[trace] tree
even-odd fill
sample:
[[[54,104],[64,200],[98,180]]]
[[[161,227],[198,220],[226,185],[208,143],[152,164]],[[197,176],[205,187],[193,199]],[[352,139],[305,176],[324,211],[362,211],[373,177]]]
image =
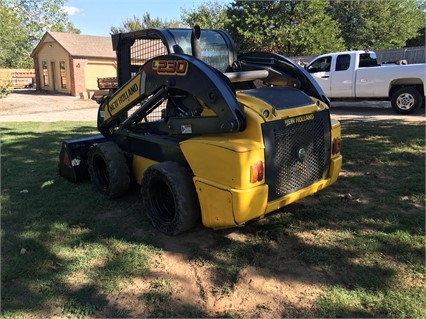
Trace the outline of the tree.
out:
[[[347,1],[339,0],[329,2],[329,11],[334,20],[339,22],[342,37],[345,39],[346,46],[351,49],[378,49],[399,48],[404,46],[407,40],[418,37],[421,29],[424,28],[425,16],[425,2],[416,0],[372,0],[368,1],[358,0]]]
[[[60,31],[64,30],[78,32],[67,19],[66,13],[62,10],[65,0],[0,0],[0,67],[13,68],[33,68],[33,63],[30,54],[41,39],[43,35],[46,31]]]
[[[181,19],[186,26],[191,27],[197,24],[202,28],[207,29],[224,29],[226,24],[227,18],[227,6],[216,1],[209,1],[202,4],[197,8],[194,8],[190,10],[182,9],[181,12]]]
[[[176,21],[163,21],[159,18],[152,19],[149,13],[147,12],[143,15],[142,20],[139,17],[135,16],[133,18],[125,20],[122,24],[122,26],[117,28],[113,26],[110,28],[111,34],[115,34],[146,29],[151,28],[166,28],[179,27],[179,23]]]
[[[407,41],[405,46],[408,47],[421,46],[425,46],[426,32],[425,27],[419,31],[419,36],[416,37],[408,40]]]
[[[67,23],[63,23],[56,25],[51,28],[51,31],[68,33],[79,34],[81,33],[81,30],[77,28],[70,22],[65,22]]]
[[[346,49],[339,33],[338,25],[326,13],[327,3],[321,0],[306,0],[276,1],[256,1],[252,2],[240,1],[235,1],[228,10],[227,29],[235,39],[240,52],[245,51],[260,50],[279,53],[290,56],[319,54],[326,52]]]
[[[26,40],[25,31],[21,24],[18,16],[11,8],[1,5],[0,8],[0,67],[7,68],[17,67],[15,68],[26,67],[28,62],[27,59],[17,59],[18,56],[28,56],[29,60],[28,50],[30,49]]]

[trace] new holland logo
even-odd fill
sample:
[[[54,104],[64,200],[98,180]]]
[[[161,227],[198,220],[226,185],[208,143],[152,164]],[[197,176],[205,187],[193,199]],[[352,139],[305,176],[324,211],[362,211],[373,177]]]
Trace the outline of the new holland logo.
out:
[[[141,75],[137,74],[135,77],[125,84],[122,88],[115,92],[111,99],[108,103],[106,109],[108,112],[105,113],[105,120],[121,111],[125,107],[135,100],[140,96],[140,91],[139,87],[141,80]]]
[[[305,115],[292,118],[290,118],[285,120],[285,124],[286,126],[298,123],[300,123],[308,121],[314,120],[314,114],[309,114]]]
[[[135,83],[116,98],[113,102],[109,104],[109,108],[112,112],[113,111],[125,101],[129,99],[130,99],[133,94],[138,92],[138,85],[139,84]]]

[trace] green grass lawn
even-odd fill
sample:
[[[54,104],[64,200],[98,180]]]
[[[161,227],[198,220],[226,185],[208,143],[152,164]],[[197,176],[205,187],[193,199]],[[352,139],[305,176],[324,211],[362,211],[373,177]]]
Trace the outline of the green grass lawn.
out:
[[[207,246],[193,245],[186,259],[199,267],[209,265],[218,280],[213,292],[227,296],[240,279],[242,269],[248,266],[267,267],[268,260],[290,242],[293,251],[302,264],[319,270],[326,279],[323,291],[311,309],[294,309],[282,312],[282,317],[365,317],[426,318],[425,301],[425,128],[423,123],[381,121],[367,122],[342,120],[344,164],[342,174],[333,186],[311,197],[285,208],[263,220],[235,230],[246,240],[234,241],[215,231],[214,242]],[[115,201],[104,200],[94,192],[90,183],[72,184],[57,175],[58,156],[62,140],[98,134],[94,123],[59,122],[55,123],[1,123],[1,314],[6,318],[63,316],[67,317],[130,316],[125,309],[106,310],[109,298],[131,283],[138,276],[148,275],[155,270],[155,261],[161,258],[164,248],[142,212],[137,190]],[[148,313],[150,317],[197,317],[218,316],[195,308],[173,308],[173,283],[160,278],[151,282],[150,290],[139,297],[151,305]],[[240,313],[222,313],[219,317],[241,317]],[[244,317],[257,316],[245,313]]]

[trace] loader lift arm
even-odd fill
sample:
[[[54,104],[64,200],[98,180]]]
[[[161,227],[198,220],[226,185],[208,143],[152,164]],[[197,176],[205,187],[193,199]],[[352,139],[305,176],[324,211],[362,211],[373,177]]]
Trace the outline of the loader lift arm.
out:
[[[145,63],[139,72],[129,81],[101,104],[98,119],[98,129],[104,135],[108,135],[117,127],[124,129],[136,121],[144,118],[162,101],[166,99],[187,98],[193,97],[193,107],[188,107],[186,116],[170,116],[161,123],[157,123],[157,130],[169,135],[192,134],[197,135],[202,134],[224,132],[237,132],[245,129],[245,116],[242,108],[236,99],[234,91],[228,79],[222,74],[196,58],[183,54],[170,54],[157,57]],[[128,118],[122,121],[122,115],[138,103],[142,105]],[[207,107],[213,111],[216,116],[198,116],[201,107]]]

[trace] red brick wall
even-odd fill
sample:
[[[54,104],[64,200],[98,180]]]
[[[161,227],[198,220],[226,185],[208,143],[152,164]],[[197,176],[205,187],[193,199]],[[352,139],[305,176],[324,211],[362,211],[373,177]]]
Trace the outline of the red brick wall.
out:
[[[35,78],[35,82],[36,90],[41,90],[41,82],[40,71],[40,67],[39,62],[38,55],[34,55],[34,60]]]
[[[85,83],[85,76],[84,69],[89,60],[85,59],[73,59],[70,55],[69,59],[70,63],[70,71],[71,91],[71,95],[76,96],[80,96],[78,95],[82,92],[86,92]]]

